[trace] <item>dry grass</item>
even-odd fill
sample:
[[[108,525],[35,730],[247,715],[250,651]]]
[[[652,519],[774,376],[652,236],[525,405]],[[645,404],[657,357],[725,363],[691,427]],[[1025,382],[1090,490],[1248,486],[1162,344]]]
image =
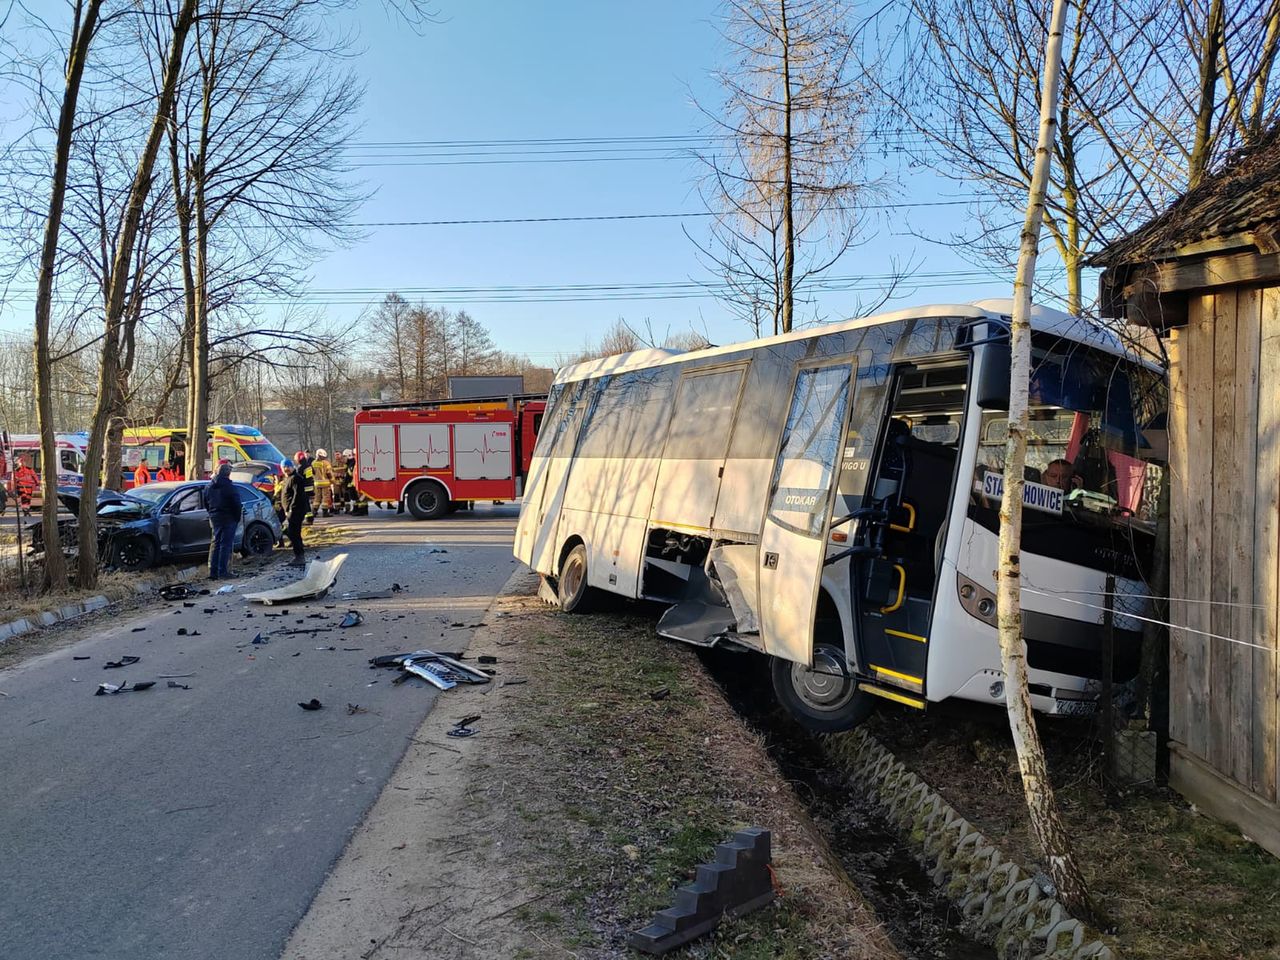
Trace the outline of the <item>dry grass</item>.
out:
[[[547,896],[523,910],[521,918],[538,936],[552,939],[581,959],[626,956],[626,931],[645,925],[655,911],[671,904],[675,887],[691,879],[697,864],[712,859],[713,845],[744,825],[760,825],[772,830],[775,869],[785,895],[773,906],[728,925],[672,956],[690,958],[738,958],[742,960],[888,957],[897,955],[875,920],[824,847],[761,742],[744,727],[688,650],[654,637],[652,619],[624,614],[572,617],[541,608],[528,611],[509,627],[520,648],[520,668],[529,678],[523,714],[515,719],[520,739],[535,744],[543,761],[526,773],[516,811],[533,858],[533,876]],[[668,695],[656,700],[650,694],[665,689]]]
[[[1125,960],[1208,960],[1280,957],[1280,861],[1224,825],[1193,812],[1185,802],[1167,790],[1131,790],[1108,797],[1101,784],[1101,761],[1093,745],[1074,732],[1042,725],[1061,811],[1094,896],[1115,928],[1115,939]],[[915,769],[959,811],[1000,843],[1008,854],[1028,865],[1040,860],[1036,844],[1029,831],[1016,760],[1005,729],[999,722],[961,722],[937,715],[902,723],[890,714],[880,714],[872,731],[909,766]]]

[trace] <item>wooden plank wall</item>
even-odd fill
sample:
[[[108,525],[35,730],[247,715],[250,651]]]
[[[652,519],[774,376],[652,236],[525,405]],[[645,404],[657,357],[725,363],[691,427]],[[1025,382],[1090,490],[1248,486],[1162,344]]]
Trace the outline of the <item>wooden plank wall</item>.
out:
[[[1280,668],[1277,662],[1277,607],[1280,591],[1280,288],[1227,290],[1189,298],[1187,327],[1171,335],[1170,469],[1172,474],[1171,621],[1191,630],[1172,630],[1170,652],[1171,737],[1225,776],[1266,800],[1275,801],[1280,792],[1277,756]],[[1241,643],[1207,637],[1206,633],[1245,641]]]

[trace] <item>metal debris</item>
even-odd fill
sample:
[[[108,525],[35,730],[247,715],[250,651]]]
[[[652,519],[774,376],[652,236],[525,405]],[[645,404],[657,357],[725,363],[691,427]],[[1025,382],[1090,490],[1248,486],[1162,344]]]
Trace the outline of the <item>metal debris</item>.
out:
[[[106,695],[112,695],[127,692],[143,691],[149,689],[155,685],[155,681],[144,681],[142,682],[117,684],[101,683],[95,691],[95,696]]]
[[[369,659],[371,667],[398,667],[403,673],[394,681],[399,684],[410,675],[419,677],[441,690],[448,690],[461,683],[474,684],[487,684],[491,680],[487,674],[461,662],[453,656],[428,650],[420,650],[414,652],[381,656]]]

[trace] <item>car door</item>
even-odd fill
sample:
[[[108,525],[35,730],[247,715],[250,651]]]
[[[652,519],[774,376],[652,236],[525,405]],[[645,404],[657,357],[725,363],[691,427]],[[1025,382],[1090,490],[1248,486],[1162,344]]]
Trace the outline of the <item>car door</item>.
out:
[[[180,490],[171,500],[166,510],[169,515],[169,551],[174,554],[196,553],[206,551],[210,545],[211,533],[208,514],[203,497],[208,486],[202,485]]]
[[[758,596],[763,646],[768,654],[806,664],[811,661],[814,617],[826,549],[826,537],[852,401],[856,366],[848,357],[822,363],[803,363],[797,372],[791,402],[768,494],[759,549]]]

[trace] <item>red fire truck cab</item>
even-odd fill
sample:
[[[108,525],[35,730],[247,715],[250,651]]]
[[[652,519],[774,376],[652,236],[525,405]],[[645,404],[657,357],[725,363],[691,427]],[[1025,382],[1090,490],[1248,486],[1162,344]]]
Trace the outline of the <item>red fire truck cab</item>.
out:
[[[520,497],[545,408],[544,395],[496,400],[444,400],[405,404],[376,404],[363,406],[355,415],[356,486],[363,495],[376,502],[403,502],[415,519],[436,519],[459,506],[476,501],[510,501]]]

